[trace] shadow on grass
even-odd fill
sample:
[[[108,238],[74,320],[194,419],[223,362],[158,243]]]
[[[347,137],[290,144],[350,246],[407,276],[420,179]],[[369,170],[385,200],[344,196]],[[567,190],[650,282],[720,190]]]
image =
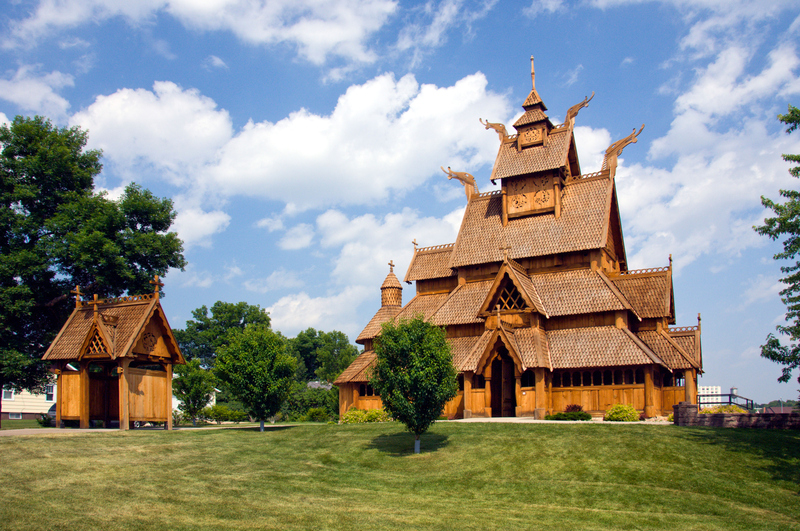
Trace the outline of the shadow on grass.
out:
[[[260,432],[259,426],[244,426],[240,427],[230,426],[231,427],[226,427],[214,429],[201,429],[191,430],[195,433],[203,433],[203,434],[235,431],[238,432]],[[297,426],[291,425],[265,425],[263,433],[282,431],[294,428]]]
[[[763,469],[769,472],[773,479],[792,483],[800,495],[800,431],[794,430],[781,430],[746,428],[709,428],[699,427],[689,429],[681,436],[698,443],[723,445],[728,451],[743,453],[758,457],[764,461]]]
[[[382,452],[396,456],[413,454],[414,444],[414,435],[409,432],[402,432],[389,435],[380,435],[374,438],[367,446],[368,449],[375,449]],[[448,436],[434,433],[427,433],[422,435],[420,439],[421,445],[421,453],[435,452],[447,445]]]

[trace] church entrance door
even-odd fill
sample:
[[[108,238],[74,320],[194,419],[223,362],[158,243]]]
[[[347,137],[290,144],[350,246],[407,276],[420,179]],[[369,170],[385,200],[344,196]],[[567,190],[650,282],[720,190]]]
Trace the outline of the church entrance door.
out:
[[[516,381],[513,361],[504,348],[493,361],[491,371],[492,375],[491,384],[491,408],[493,417],[514,417],[516,408]]]

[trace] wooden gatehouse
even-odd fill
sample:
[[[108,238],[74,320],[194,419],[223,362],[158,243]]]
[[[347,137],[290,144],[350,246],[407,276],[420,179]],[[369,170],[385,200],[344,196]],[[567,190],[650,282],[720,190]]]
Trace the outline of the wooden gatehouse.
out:
[[[575,403],[597,416],[616,403],[630,404],[647,417],[667,415],[679,401],[697,402],[697,376],[702,370],[700,315],[696,326],[675,327],[672,260],[664,267],[628,271],[615,182],[617,159],[627,145],[636,142],[641,129],[609,146],[599,172],[581,174],[573,129],[578,112],[591,101],[588,97],[568,110],[564,124],[553,126],[538,93],[531,59],[532,90],[523,104],[524,113],[515,123],[516,134],[509,134],[503,124],[480,121],[499,135],[500,144],[490,181],[501,183],[501,190],[480,194],[473,175],[442,168],[449,178],[463,182],[468,203],[455,243],[417,248],[404,279],[416,283],[416,295],[403,307],[401,285],[391,269],[382,285],[382,306],[355,341],[364,346],[364,351],[338,378],[341,414],[353,407],[365,409],[381,408],[381,401],[369,385],[369,371],[375,359],[373,344],[383,322],[421,315],[434,324],[445,327],[459,378],[459,393],[444,409],[448,417],[532,416],[539,419]]]
[[[42,358],[50,361],[57,377],[56,426],[60,427],[63,420],[78,420],[80,428],[89,428],[92,421],[103,421],[104,428],[118,422],[120,429],[127,430],[135,422],[164,422],[166,429],[172,429],[172,387],[173,365],[185,362],[160,303],[159,287],[163,286],[156,275],[154,293],[115,298],[82,300],[79,286],[75,289],[76,307]]]

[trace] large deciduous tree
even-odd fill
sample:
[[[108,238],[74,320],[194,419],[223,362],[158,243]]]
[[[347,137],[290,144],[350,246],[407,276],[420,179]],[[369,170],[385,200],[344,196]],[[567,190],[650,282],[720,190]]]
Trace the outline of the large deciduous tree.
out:
[[[16,390],[41,391],[47,382],[46,368],[39,360],[73,308],[67,295],[78,283],[86,293],[95,293],[103,297],[150,291],[148,282],[154,274],[165,275],[169,268],[184,268],[183,244],[175,233],[168,231],[176,215],[170,199],[159,199],[136,185],[128,186],[120,199],[114,200],[93,190],[94,179],[102,169],[100,151],[85,149],[88,134],[79,128],[57,128],[43,117],[28,118],[17,116],[11,124],[0,126],[0,385]]]
[[[445,338],[445,330],[425,321],[420,315],[410,320],[404,320],[396,324],[391,322],[384,323],[380,334],[375,341],[376,363],[373,368],[370,383],[379,395],[386,410],[394,419],[403,423],[415,436],[415,454],[420,452],[420,437],[441,414],[446,403],[456,396],[458,390],[457,373],[452,361],[450,348]]]
[[[213,396],[215,380],[213,373],[201,367],[200,359],[187,360],[186,365],[176,365],[174,370],[177,377],[173,380],[173,393],[180,402],[179,409],[192,420],[194,426],[196,424],[196,420],[200,413],[208,404]]]
[[[776,326],[778,334],[788,336],[789,342],[786,346],[774,335],[770,333],[765,344],[761,348],[761,356],[784,365],[779,381],[788,382],[794,369],[800,367],[800,291],[800,263],[797,259],[800,252],[800,190],[780,190],[779,194],[787,200],[783,203],[775,202],[762,196],[762,205],[775,213],[775,217],[766,218],[763,226],[754,227],[758,233],[770,237],[773,241],[783,237],[783,252],[774,255],[775,260],[795,260],[794,264],[781,267],[781,271],[787,275],[780,281],[787,286],[780,293],[783,302],[787,308],[785,325]],[[800,125],[800,109],[789,104],[788,113],[777,117],[781,122],[788,125],[786,130],[787,134],[796,130]],[[800,163],[800,154],[784,154],[783,159],[789,162]],[[800,178],[800,165],[789,168],[790,175]]]
[[[199,359],[204,366],[209,368],[214,366],[218,349],[227,343],[233,335],[242,331],[249,325],[270,327],[270,316],[257,305],[251,305],[245,302],[233,303],[218,301],[209,310],[205,305],[192,311],[193,320],[187,321],[185,330],[174,330],[174,334],[186,359]]]
[[[277,413],[291,388],[296,366],[295,359],[286,352],[286,339],[264,325],[250,325],[241,332],[229,337],[229,342],[217,350],[215,371],[220,380],[226,383],[231,393],[241,401],[250,415],[260,421],[260,429],[264,432],[264,421]]]

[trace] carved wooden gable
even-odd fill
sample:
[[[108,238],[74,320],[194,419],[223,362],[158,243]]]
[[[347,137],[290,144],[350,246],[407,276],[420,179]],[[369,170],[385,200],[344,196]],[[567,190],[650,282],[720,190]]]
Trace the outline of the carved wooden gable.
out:
[[[503,182],[503,186],[506,188],[508,213],[509,217],[513,217],[530,214],[550,212],[554,211],[556,203],[555,196],[556,188],[554,183],[555,179],[550,175],[536,175],[538,176],[525,177],[514,179],[509,179]]]
[[[158,314],[154,314],[146,326],[139,339],[133,348],[133,353],[141,355],[152,356],[163,358],[170,358],[171,356],[166,343],[168,340]]]

